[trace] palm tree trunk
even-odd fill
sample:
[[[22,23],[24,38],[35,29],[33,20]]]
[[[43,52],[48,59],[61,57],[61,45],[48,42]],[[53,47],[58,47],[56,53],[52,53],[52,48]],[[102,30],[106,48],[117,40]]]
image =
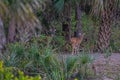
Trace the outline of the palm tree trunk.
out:
[[[79,33],[82,33],[82,26],[81,19],[82,13],[81,8],[79,4],[79,3],[76,2],[76,10],[75,8],[76,16],[76,36],[79,37]]]
[[[103,16],[101,22],[101,24],[99,30],[98,37],[98,41],[97,45],[98,49],[99,52],[103,52],[109,48],[110,41],[111,31],[111,26],[109,22],[109,19],[107,19],[107,15],[108,14],[104,15],[105,13],[104,11]]]
[[[6,38],[4,29],[3,22],[1,18],[0,16],[0,54],[1,52],[4,47],[6,43]]]
[[[12,18],[10,21],[8,29],[8,42],[14,42],[15,40],[15,21],[13,17]]]
[[[108,0],[107,7],[104,6],[104,10],[102,11],[101,18],[100,26],[99,30],[98,37],[97,47],[99,52],[104,52],[109,49],[110,41],[111,34],[111,30],[112,24],[114,22],[112,22],[114,18],[113,19],[114,11],[115,7],[114,9],[115,0]]]
[[[71,7],[70,2],[69,4],[65,4],[64,10],[64,14],[63,12],[65,20],[62,24],[63,32],[64,32],[65,40],[69,42],[69,41],[71,37]]]

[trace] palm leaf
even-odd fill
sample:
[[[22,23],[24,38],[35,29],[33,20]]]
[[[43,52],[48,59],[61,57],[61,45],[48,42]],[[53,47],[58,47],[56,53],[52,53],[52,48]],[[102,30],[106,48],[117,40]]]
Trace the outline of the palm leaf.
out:
[[[54,7],[58,13],[62,11],[64,7],[64,2],[65,4],[64,0],[56,0],[54,4],[55,4]]]

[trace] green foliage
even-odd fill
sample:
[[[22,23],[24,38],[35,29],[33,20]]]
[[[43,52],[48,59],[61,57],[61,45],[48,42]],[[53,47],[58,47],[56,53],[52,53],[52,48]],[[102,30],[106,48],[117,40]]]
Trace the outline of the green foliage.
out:
[[[9,44],[8,47],[10,52],[13,53],[21,54],[24,53],[25,49],[24,51],[25,47],[24,49],[24,44],[17,42],[14,44]]]
[[[85,65],[86,64],[92,62],[93,59],[86,53],[84,51],[80,56],[80,58],[81,64]]]
[[[59,35],[57,36],[55,36],[53,37],[42,34],[41,33],[40,37],[36,38],[34,38],[30,41],[32,42],[29,42],[28,46],[32,44],[32,45],[36,45],[37,47],[37,48],[35,46],[36,50],[39,46],[40,49],[41,47],[41,50],[39,50],[42,54],[42,50],[45,50],[43,49],[42,48],[45,47],[49,47],[47,46],[51,45],[51,48],[58,51],[62,50],[65,44],[65,42],[64,37]],[[32,50],[31,49],[31,51],[32,51]]]
[[[39,40],[33,39],[32,42],[25,44],[18,43],[12,44],[11,45],[13,46],[9,47],[9,49],[10,52],[4,55],[2,60],[3,60],[5,65],[10,67],[19,68],[25,71],[25,73],[29,74],[30,75],[34,75],[39,74],[44,78],[47,80],[61,80],[70,79],[72,75],[74,75],[77,71],[77,75],[73,78],[79,78],[81,75],[84,78],[86,78],[88,73],[88,70],[86,66],[89,66],[86,64],[89,64],[91,60],[91,59],[88,55],[76,56],[66,56],[65,58],[61,58],[55,51],[51,45],[50,41],[42,46],[41,45],[43,44],[39,43]],[[83,70],[81,66],[85,66]],[[45,38],[44,36],[43,38]],[[82,69],[83,71],[81,71]],[[18,50],[19,49],[21,50]]]
[[[120,32],[120,26],[119,28],[120,25],[115,25],[117,26],[113,26],[112,29],[112,34],[110,44],[111,47],[113,52],[120,52],[120,34],[119,36]]]
[[[55,36],[52,41],[52,44],[54,48],[58,48],[56,49],[62,51],[63,48],[65,44],[65,40],[63,36]]]
[[[39,76],[33,77],[25,75],[22,71],[18,70],[17,71],[16,73],[18,74],[16,75],[13,73],[14,69],[15,68],[9,67],[3,67],[3,63],[4,62],[0,61],[0,80],[41,80],[41,77]]]
[[[89,56],[85,56],[85,58],[81,58],[84,56],[69,56],[61,59],[61,57],[52,53],[48,53],[47,55],[41,55],[44,57],[41,57],[41,65],[43,69],[46,74],[47,77],[45,78],[48,80],[63,80],[70,79],[72,75],[73,75],[77,72],[78,72],[76,76],[74,76],[74,78],[78,77],[78,79],[81,75],[84,79],[85,78],[88,76],[83,74],[87,74],[87,70],[88,72],[87,68],[88,68],[87,64],[90,63],[91,59],[90,60]],[[85,70],[84,73],[82,73],[81,68],[83,68],[79,66],[83,66],[85,65],[87,66],[83,69]],[[79,80],[81,80],[80,78]]]
[[[15,43],[13,44],[9,44],[7,49],[9,50],[5,51],[7,52],[2,55],[2,60],[3,60],[5,65],[8,66],[17,67],[21,68],[19,67],[23,67],[24,64],[26,64],[26,56],[25,45],[21,43]]]
[[[94,58],[90,57],[91,56],[86,53],[87,52],[83,52],[79,55],[79,59],[80,63],[78,66],[79,66],[78,70],[77,79],[82,80],[83,80],[90,76],[93,76],[93,72],[91,68],[90,70],[90,63],[92,63],[93,59]]]
[[[86,45],[84,47],[85,51],[88,51],[92,49],[92,46],[93,48],[96,44],[97,37],[98,29],[97,23],[98,22],[94,23],[91,18],[88,18],[88,14],[87,16],[84,12],[82,18],[83,29],[82,27],[82,29],[85,34],[84,40],[85,39],[88,41],[82,43],[84,44],[82,45]]]
[[[57,12],[59,13],[63,10],[64,6],[64,2],[65,4],[64,0],[54,0],[54,6]]]

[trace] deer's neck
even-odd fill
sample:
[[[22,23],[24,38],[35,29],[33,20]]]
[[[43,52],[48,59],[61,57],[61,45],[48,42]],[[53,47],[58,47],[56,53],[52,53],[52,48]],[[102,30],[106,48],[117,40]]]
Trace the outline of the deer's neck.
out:
[[[77,37],[79,38],[79,40],[83,40],[83,36]]]

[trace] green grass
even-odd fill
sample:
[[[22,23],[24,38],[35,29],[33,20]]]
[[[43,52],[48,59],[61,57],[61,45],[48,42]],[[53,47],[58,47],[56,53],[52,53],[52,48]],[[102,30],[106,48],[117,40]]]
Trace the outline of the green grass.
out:
[[[78,78],[80,80],[84,79],[88,77],[88,75],[91,75],[88,68],[89,65],[87,64],[91,63],[91,57],[83,52],[83,54],[82,55],[74,56],[67,56],[66,59],[61,58],[57,55],[60,55],[55,53],[58,53],[56,52],[51,44],[51,42],[49,42],[45,44],[39,44],[38,45],[39,41],[33,41],[33,43],[29,43],[25,44],[19,43],[11,44],[9,45],[7,50],[5,51],[7,52],[2,55],[2,59],[3,61],[5,66],[10,67],[18,68],[19,69],[25,72],[26,74],[34,76],[35,75],[40,74],[42,78],[46,78],[46,80],[62,80],[71,79],[72,76],[75,75],[74,78]],[[77,74],[77,75],[74,74],[78,73]]]

